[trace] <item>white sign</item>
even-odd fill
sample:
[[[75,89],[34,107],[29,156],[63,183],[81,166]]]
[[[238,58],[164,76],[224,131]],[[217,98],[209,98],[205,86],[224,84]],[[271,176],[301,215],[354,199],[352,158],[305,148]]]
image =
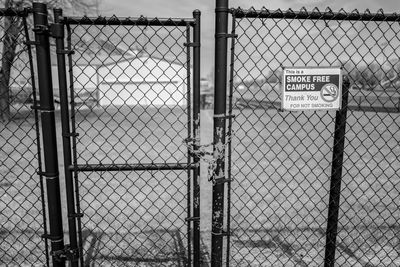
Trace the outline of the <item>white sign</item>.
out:
[[[287,67],[283,69],[282,109],[292,111],[319,110],[338,110],[341,108],[342,94],[342,72],[340,67]]]

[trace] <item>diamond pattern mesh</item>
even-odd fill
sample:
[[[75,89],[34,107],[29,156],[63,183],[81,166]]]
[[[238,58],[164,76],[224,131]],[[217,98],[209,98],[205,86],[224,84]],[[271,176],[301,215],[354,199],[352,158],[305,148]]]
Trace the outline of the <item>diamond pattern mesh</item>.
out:
[[[41,195],[41,178],[36,173],[40,170],[38,148],[36,118],[37,114],[31,108],[34,103],[35,95],[32,81],[29,48],[24,42],[29,39],[24,28],[24,22],[26,18],[15,13],[15,16],[0,16],[0,58],[2,71],[0,77],[0,99],[8,104],[0,107],[0,223],[0,266],[45,265],[48,261],[45,242],[40,238],[44,230]]]
[[[280,83],[282,66],[343,66],[345,74],[349,76],[351,84],[348,109],[338,234],[335,266],[394,266],[399,264],[400,256],[397,252],[398,238],[396,234],[399,216],[399,182],[400,98],[399,57],[400,53],[399,22],[382,21],[342,20],[324,20],[323,13],[314,10],[314,15],[319,14],[321,19],[296,19],[292,10],[285,13],[278,11],[282,18],[235,18],[234,32],[239,35],[234,45],[233,110],[232,165],[232,187],[230,257],[230,265],[242,266],[322,266],[324,261],[325,237],[327,221],[335,113],[326,111],[281,112],[280,108],[281,102]],[[264,15],[271,11],[265,9],[260,12],[239,10],[233,11]],[[342,12],[343,17],[352,15]],[[309,14],[304,9],[300,13]]]
[[[190,62],[184,43],[188,42],[189,26],[168,25],[153,26],[136,24],[130,25],[97,25],[89,23],[68,25],[70,45],[75,54],[71,56],[74,111],[73,116],[73,127],[79,135],[75,140],[75,154],[76,164],[88,166],[127,166],[136,164],[166,166],[162,169],[135,171],[130,170],[108,171],[98,171],[79,173],[79,201],[84,215],[82,219],[85,262],[98,266],[118,264],[147,264],[161,266],[180,266],[188,261],[188,229],[185,220],[188,216],[188,182],[190,178],[187,169],[177,170],[170,168],[168,164],[188,164],[187,148],[183,142],[190,136],[191,123],[189,110],[191,104],[188,80]]]
[[[187,134],[187,116],[185,112],[187,105],[187,67],[186,50],[184,46],[186,27],[176,27],[172,29],[164,27],[153,28],[141,26],[129,26],[125,27],[111,26],[93,26],[77,25],[72,30],[72,49],[76,51],[73,57],[74,75],[75,105],[79,110],[76,115],[83,117],[78,119],[76,124],[78,132],[83,132],[78,139],[78,164],[91,164],[101,162],[105,164],[118,164],[132,162],[175,162],[184,159],[185,148],[180,145]]]

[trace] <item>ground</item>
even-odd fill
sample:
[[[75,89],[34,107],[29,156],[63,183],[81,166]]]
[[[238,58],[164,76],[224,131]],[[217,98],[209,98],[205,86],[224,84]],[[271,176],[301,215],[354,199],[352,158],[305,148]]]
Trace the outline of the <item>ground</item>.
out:
[[[323,260],[325,243],[333,122],[334,114],[309,113],[282,114],[275,110],[245,110],[233,110],[237,116],[234,121],[232,184],[232,196],[230,254],[231,266],[320,266]],[[82,225],[84,260],[91,262],[91,266],[183,266],[187,253],[187,229],[185,225],[187,214],[187,175],[185,171],[121,172],[85,172],[78,175],[80,203],[84,215]],[[398,266],[400,262],[398,243],[399,195],[399,113],[383,114],[353,112],[349,118],[343,181],[336,256],[339,266]],[[183,140],[187,136],[186,117],[181,108],[160,110],[136,108],[117,110],[94,109],[80,111],[76,118],[79,164],[139,162],[185,162]],[[38,234],[42,233],[40,191],[35,169],[29,166],[36,162],[35,147],[18,139],[33,141],[35,134],[32,124],[34,120],[30,118],[9,123],[1,129],[2,159],[7,157],[1,169],[4,179],[0,188],[1,231],[0,262],[2,266],[21,266],[45,262],[44,244]],[[212,185],[207,179],[207,166],[203,161],[201,179],[201,223],[204,260],[208,262],[210,253],[210,240]],[[206,145],[212,141],[212,110],[201,111],[201,142]],[[58,142],[61,145],[60,118],[57,112]],[[65,199],[64,175],[61,168],[62,199]],[[62,155],[59,151],[59,160],[62,166]],[[64,240],[68,243],[67,233]],[[274,130],[279,125],[279,131]]]

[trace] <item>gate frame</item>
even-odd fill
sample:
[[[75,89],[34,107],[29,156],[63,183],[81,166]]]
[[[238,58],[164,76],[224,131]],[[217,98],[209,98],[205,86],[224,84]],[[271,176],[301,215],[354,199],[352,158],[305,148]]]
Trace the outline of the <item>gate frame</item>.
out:
[[[83,255],[82,232],[81,219],[83,215],[80,210],[78,172],[109,171],[136,171],[169,170],[187,170],[189,179],[187,197],[188,206],[186,222],[188,230],[188,246],[187,265],[191,265],[193,252],[193,266],[200,267],[202,261],[201,257],[200,232],[200,155],[192,152],[198,150],[200,146],[200,54],[201,39],[200,35],[201,13],[198,9],[193,11],[193,19],[164,19],[140,17],[120,20],[113,17],[100,19],[85,17],[81,18],[73,17],[62,17],[62,9],[54,9],[55,22],[52,26],[52,37],[56,38],[56,46],[60,96],[60,101],[62,125],[64,163],[66,183],[68,215],[68,223],[70,231],[69,259],[74,266],[78,266],[78,259],[81,266],[84,266]],[[167,163],[159,164],[155,163],[145,164],[140,163],[132,164],[115,164],[81,165],[77,163],[76,139],[77,135],[75,125],[75,111],[71,109],[71,115],[69,115],[69,101],[68,97],[66,64],[65,56],[68,55],[71,105],[74,106],[74,92],[72,72],[72,50],[70,36],[65,39],[64,30],[70,31],[70,25],[110,25],[121,26],[125,25],[144,26],[165,26],[186,27],[186,50],[188,67],[187,74],[187,86],[188,104],[187,108],[188,124],[188,135],[193,137],[188,142],[187,163]],[[190,75],[190,51],[191,47],[193,55],[193,76]],[[193,83],[193,108],[191,104],[191,83]],[[190,27],[193,29],[191,42]],[[67,50],[63,42],[67,40]],[[189,189],[192,182],[193,190]],[[193,202],[190,207],[192,196]]]

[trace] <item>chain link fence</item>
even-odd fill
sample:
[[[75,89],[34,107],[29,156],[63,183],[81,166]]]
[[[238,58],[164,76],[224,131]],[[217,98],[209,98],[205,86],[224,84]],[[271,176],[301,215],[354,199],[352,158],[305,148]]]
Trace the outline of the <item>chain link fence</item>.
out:
[[[37,111],[31,108],[36,105],[36,93],[34,80],[30,39],[32,39],[30,28],[31,17],[27,10],[19,11],[8,9],[0,9],[0,62],[0,174],[0,266],[35,266],[48,264],[47,243],[40,237],[46,233],[45,214],[43,214],[44,207],[43,181],[41,175],[36,174],[41,172],[41,159]]]
[[[75,18],[56,16],[66,33],[66,50],[52,49],[51,59],[67,54],[67,72],[63,74],[58,65],[52,69],[56,111],[58,138],[71,139],[72,162],[64,159],[64,168],[73,174],[73,180],[61,184],[62,203],[65,233],[69,232],[72,245],[71,221],[77,222],[78,245],[52,252],[53,261],[64,257],[81,257],[80,265],[106,265],[181,266],[207,264],[200,251],[199,206],[199,159],[205,159],[203,176],[209,175],[213,183],[228,183],[228,195],[225,204],[227,231],[213,231],[209,236],[229,237],[225,263],[234,266],[321,266],[326,259],[328,213],[336,113],[329,111],[312,111],[290,112],[281,110],[281,88],[282,66],[341,66],[350,83],[346,133],[335,264],[339,266],[400,266],[398,250],[400,125],[400,63],[399,16],[395,14],[321,11],[281,11],[232,9],[232,34],[216,33],[216,38],[232,38],[231,69],[228,116],[217,114],[213,119],[219,122],[228,119],[228,134],[217,140],[225,140],[223,148],[228,150],[228,178],[212,179],[224,156],[202,150],[214,144],[201,146],[199,138],[199,98],[192,90],[192,74],[200,69],[193,59],[200,42],[192,39],[196,19],[103,18]],[[0,266],[50,265],[47,240],[56,238],[47,234],[46,216],[47,190],[43,189],[41,143],[34,69],[32,58],[28,11],[0,10],[1,56],[0,89]],[[68,77],[68,95],[62,95],[57,73]],[[58,112],[58,104],[65,108],[68,101],[70,110],[67,118]],[[40,35],[55,34],[54,28],[39,27]],[[72,131],[64,132],[66,124]],[[62,39],[61,35],[51,37]]]
[[[310,12],[304,9],[299,12],[290,11],[251,10],[233,9],[232,33],[238,36],[232,47],[231,107],[229,112],[235,116],[232,120],[231,182],[230,241],[228,247],[227,262],[235,266],[323,266],[326,239],[335,117],[335,113],[330,111],[312,111],[290,112],[280,110],[282,67],[295,66],[341,66],[350,83],[338,234],[336,245],[336,266],[397,266],[400,262],[398,251],[399,192],[400,88],[399,65],[400,45],[398,15],[386,15],[381,11],[376,14],[355,12],[350,13],[314,10]]]
[[[192,256],[192,206],[192,160],[188,153],[187,143],[193,136],[191,77],[191,36],[194,19],[149,19],[144,17],[136,18],[85,18],[64,18],[67,31],[68,50],[75,52],[69,55],[69,69],[71,96],[71,115],[73,142],[73,167],[79,192],[78,200],[82,213],[82,244],[85,264],[106,265],[125,264],[144,264],[166,266],[185,266],[190,263]]]

